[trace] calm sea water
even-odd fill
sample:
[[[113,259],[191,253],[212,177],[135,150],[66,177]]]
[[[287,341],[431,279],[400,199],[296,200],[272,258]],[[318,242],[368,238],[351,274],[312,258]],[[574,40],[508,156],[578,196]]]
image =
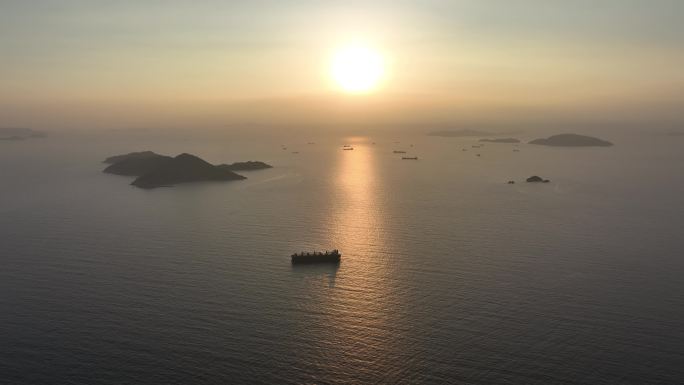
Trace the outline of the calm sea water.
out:
[[[675,384],[684,382],[684,139],[642,134],[608,136],[617,146],[592,149],[545,148],[526,145],[490,144],[475,150],[474,140],[401,135],[371,137],[205,138],[127,136],[113,133],[105,136],[54,135],[47,139],[0,143],[0,384],[214,384],[241,383],[362,384]],[[101,174],[105,156],[146,149],[168,154],[190,152],[216,163],[255,159],[273,163],[274,169],[245,173],[247,181],[193,184],[147,191],[129,186],[130,178]],[[288,256],[297,250],[340,248],[344,259],[339,266],[292,266]],[[550,184],[519,183],[534,173],[553,180]],[[419,161],[402,161],[395,148],[420,157]],[[354,145],[354,151],[340,151],[343,144]]]

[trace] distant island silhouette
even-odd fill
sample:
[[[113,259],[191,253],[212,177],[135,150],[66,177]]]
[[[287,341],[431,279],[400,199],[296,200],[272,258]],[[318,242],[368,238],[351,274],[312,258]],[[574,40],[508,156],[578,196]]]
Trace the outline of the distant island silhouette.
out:
[[[42,138],[48,136],[43,132],[39,131],[28,128],[6,127],[0,127],[0,140],[12,141],[16,141],[28,139],[33,138]]]
[[[272,166],[260,161],[248,161],[244,162],[236,162],[229,165],[225,164],[218,165],[217,167],[228,170],[233,171],[246,171],[259,170],[268,168],[272,168]]]
[[[480,139],[479,142],[483,142],[500,143],[520,143],[520,140],[515,138],[495,138],[491,139],[485,138],[484,139]]]
[[[551,182],[547,179],[544,179],[540,177],[535,175],[536,176],[532,176],[526,179],[526,182],[531,183],[547,183]]]
[[[241,180],[247,178],[234,172],[238,170],[248,171],[269,168],[273,167],[265,163],[256,161],[240,162],[230,164],[213,165],[194,155],[184,153],[174,157],[162,155],[149,151],[143,151],[109,157],[103,162],[111,164],[102,171],[113,174],[139,177],[130,184],[142,188],[151,188],[171,186],[182,183],[205,181],[218,181]]]
[[[530,141],[529,144],[565,147],[589,147],[593,146],[598,147],[608,147],[613,145],[613,143],[593,137],[575,134],[559,134],[546,138],[542,138]]]

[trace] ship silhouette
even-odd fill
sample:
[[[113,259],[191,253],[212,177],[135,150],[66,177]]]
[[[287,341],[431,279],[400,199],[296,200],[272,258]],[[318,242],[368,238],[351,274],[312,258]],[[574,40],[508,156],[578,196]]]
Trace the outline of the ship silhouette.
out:
[[[336,263],[340,262],[341,256],[339,250],[335,249],[336,250],[320,252],[320,251],[307,252],[295,253],[291,255],[291,260],[292,264],[324,263]]]

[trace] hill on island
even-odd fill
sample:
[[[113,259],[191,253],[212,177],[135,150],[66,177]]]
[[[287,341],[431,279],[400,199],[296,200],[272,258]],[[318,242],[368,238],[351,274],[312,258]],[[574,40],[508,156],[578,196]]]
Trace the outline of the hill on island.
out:
[[[147,150],[146,152],[134,153],[106,158],[105,163],[111,163],[111,165],[104,169],[104,172],[113,174],[129,176],[141,176],[149,173],[171,162],[175,158],[168,156],[160,155]]]
[[[232,171],[211,164],[193,155],[183,153],[168,161],[161,162],[160,166],[149,172],[142,175],[132,182],[132,185],[144,188],[152,188],[172,185],[182,183],[202,181],[221,181],[246,179],[244,176],[237,174]]]
[[[218,165],[213,165],[196,156],[184,153],[174,157],[162,155],[149,151],[143,151],[109,157],[103,162],[111,164],[102,171],[113,174],[138,177],[131,184],[137,187],[150,188],[169,186],[182,183],[205,181],[222,181],[247,179],[233,171],[239,170],[248,171],[273,167],[265,163],[256,161],[239,162],[228,165],[224,164]]]
[[[565,147],[589,147],[593,146],[600,147],[605,147],[612,146],[612,143],[598,138],[575,134],[560,134],[545,138],[538,139],[528,142],[530,144]]]
[[[161,157],[162,155],[157,154],[151,151],[142,151],[140,152],[132,152],[127,154],[112,156],[105,159],[102,163],[113,164],[124,160],[139,159],[146,159],[150,158]]]

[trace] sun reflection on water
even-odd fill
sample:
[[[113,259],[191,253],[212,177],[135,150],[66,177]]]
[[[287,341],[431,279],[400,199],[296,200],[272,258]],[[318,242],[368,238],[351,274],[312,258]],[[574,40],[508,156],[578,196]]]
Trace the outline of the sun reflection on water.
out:
[[[353,151],[341,151],[338,157],[338,164],[335,174],[335,180],[336,187],[333,194],[333,213],[335,220],[331,230],[331,240],[333,244],[342,246],[348,258],[361,258],[360,254],[370,248],[382,247],[383,241],[381,231],[381,211],[375,162],[373,149],[362,143],[355,143]]]
[[[384,229],[386,229],[385,196],[376,160],[377,150],[364,138],[348,138],[348,143],[354,147],[353,151],[339,151],[331,182],[333,186],[330,200],[333,219],[329,226],[330,245],[341,250],[342,261],[335,275],[335,286],[316,294],[313,311],[320,312],[322,325],[320,342],[324,348],[325,357],[317,364],[329,371],[331,362],[337,365],[363,361],[376,369],[378,376],[382,374],[384,365],[398,352],[406,349],[400,331],[405,309],[398,309],[403,302],[396,297],[403,295],[397,288],[395,274],[388,263],[390,250]]]

